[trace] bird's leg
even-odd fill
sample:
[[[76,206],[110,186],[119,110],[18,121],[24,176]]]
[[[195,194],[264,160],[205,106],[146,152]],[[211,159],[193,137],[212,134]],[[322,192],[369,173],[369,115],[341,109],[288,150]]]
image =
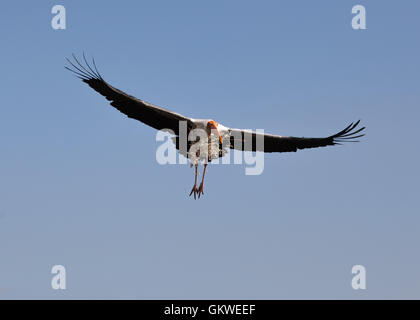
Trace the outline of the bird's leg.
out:
[[[195,180],[194,185],[189,195],[190,197],[194,192],[194,199],[196,199],[197,189],[197,180],[198,168],[198,164],[196,164],[195,167]]]
[[[204,179],[206,171],[207,165],[207,163],[204,164],[203,175],[202,180],[198,190],[198,196],[200,199],[201,194],[204,194],[203,190],[204,184]]]

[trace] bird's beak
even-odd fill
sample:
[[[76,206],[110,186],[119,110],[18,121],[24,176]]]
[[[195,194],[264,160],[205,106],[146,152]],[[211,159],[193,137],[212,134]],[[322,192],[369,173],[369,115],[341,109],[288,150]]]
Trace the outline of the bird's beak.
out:
[[[221,144],[223,143],[223,139],[217,127],[214,123],[209,123],[209,126],[211,129],[216,131],[219,137],[219,140]]]

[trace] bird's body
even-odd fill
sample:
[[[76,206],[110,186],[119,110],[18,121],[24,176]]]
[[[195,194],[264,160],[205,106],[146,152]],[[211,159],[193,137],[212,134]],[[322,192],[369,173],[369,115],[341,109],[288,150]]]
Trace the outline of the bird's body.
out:
[[[110,101],[112,106],[129,117],[140,121],[158,130],[169,130],[174,134],[173,141],[180,153],[189,159],[191,165],[195,167],[195,182],[190,194],[194,194],[194,198],[203,194],[204,178],[208,162],[223,156],[231,149],[244,151],[279,152],[295,152],[300,149],[313,148],[335,145],[344,142],[353,142],[364,134],[359,134],[364,128],[357,128],[359,121],[351,124],[343,130],[331,136],[320,138],[291,137],[260,133],[226,127],[211,119],[194,119],[151,104],[127,94],[113,87],[106,82],[99,73],[93,60],[93,69],[89,64],[84,56],[85,65],[79,62],[73,54],[74,62],[67,60],[73,68],[65,67],[74,73],[87,84]],[[203,177],[200,185],[197,189],[197,168],[200,163],[204,164]]]
[[[186,148],[180,148],[179,141],[182,137],[176,135],[173,139],[174,142],[178,151],[190,161],[191,165],[195,165],[200,163],[204,164],[223,156],[229,151],[229,146],[223,143],[223,139],[228,142],[229,135],[228,128],[216,123],[214,120],[208,119],[195,119],[191,118],[192,126],[187,130],[187,134],[184,138],[186,142]]]

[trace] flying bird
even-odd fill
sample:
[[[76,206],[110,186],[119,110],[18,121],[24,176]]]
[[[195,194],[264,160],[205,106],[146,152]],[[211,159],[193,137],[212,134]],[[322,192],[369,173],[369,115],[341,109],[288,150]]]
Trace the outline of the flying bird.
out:
[[[208,163],[215,159],[222,157],[231,149],[254,152],[259,151],[268,153],[279,152],[295,152],[301,149],[314,148],[337,145],[343,142],[359,142],[354,140],[365,135],[361,133],[366,127],[358,127],[360,120],[349,125],[338,133],[323,138],[314,138],[282,136],[226,127],[211,119],[194,119],[152,104],[134,97],[108,84],[99,73],[94,58],[90,65],[84,55],[81,63],[73,53],[73,61],[67,58],[69,65],[64,67],[71,71],[84,82],[107,99],[111,105],[126,115],[158,130],[169,130],[174,134],[173,141],[176,147],[181,154],[188,158],[195,171],[194,185],[189,195],[194,194],[194,199],[204,194],[204,179]],[[201,162],[203,166],[202,183],[197,187],[198,166]],[[181,135],[183,125],[186,129],[186,136]]]

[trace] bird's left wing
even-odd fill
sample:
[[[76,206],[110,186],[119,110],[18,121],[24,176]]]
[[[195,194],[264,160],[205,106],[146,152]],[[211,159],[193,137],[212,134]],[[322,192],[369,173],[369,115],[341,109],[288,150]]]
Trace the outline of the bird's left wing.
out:
[[[144,101],[134,97],[112,86],[105,81],[100,74],[97,69],[95,61],[92,58],[93,68],[89,64],[83,54],[84,64],[79,62],[75,55],[73,55],[74,61],[67,59],[71,67],[64,67],[73,72],[84,82],[111,102],[111,105],[129,117],[140,121],[158,130],[170,129],[178,136],[179,132],[180,121],[186,121],[189,128],[192,124],[191,119],[182,115]]]
[[[358,122],[352,123],[343,130],[333,135],[322,138],[315,138],[295,137],[281,136],[269,134],[263,134],[245,130],[235,129],[229,129],[230,139],[230,148],[243,151],[283,152],[295,152],[299,149],[314,148],[340,144],[343,142],[357,142],[357,139],[365,134],[357,134],[365,129],[365,127],[357,128],[360,120]]]

